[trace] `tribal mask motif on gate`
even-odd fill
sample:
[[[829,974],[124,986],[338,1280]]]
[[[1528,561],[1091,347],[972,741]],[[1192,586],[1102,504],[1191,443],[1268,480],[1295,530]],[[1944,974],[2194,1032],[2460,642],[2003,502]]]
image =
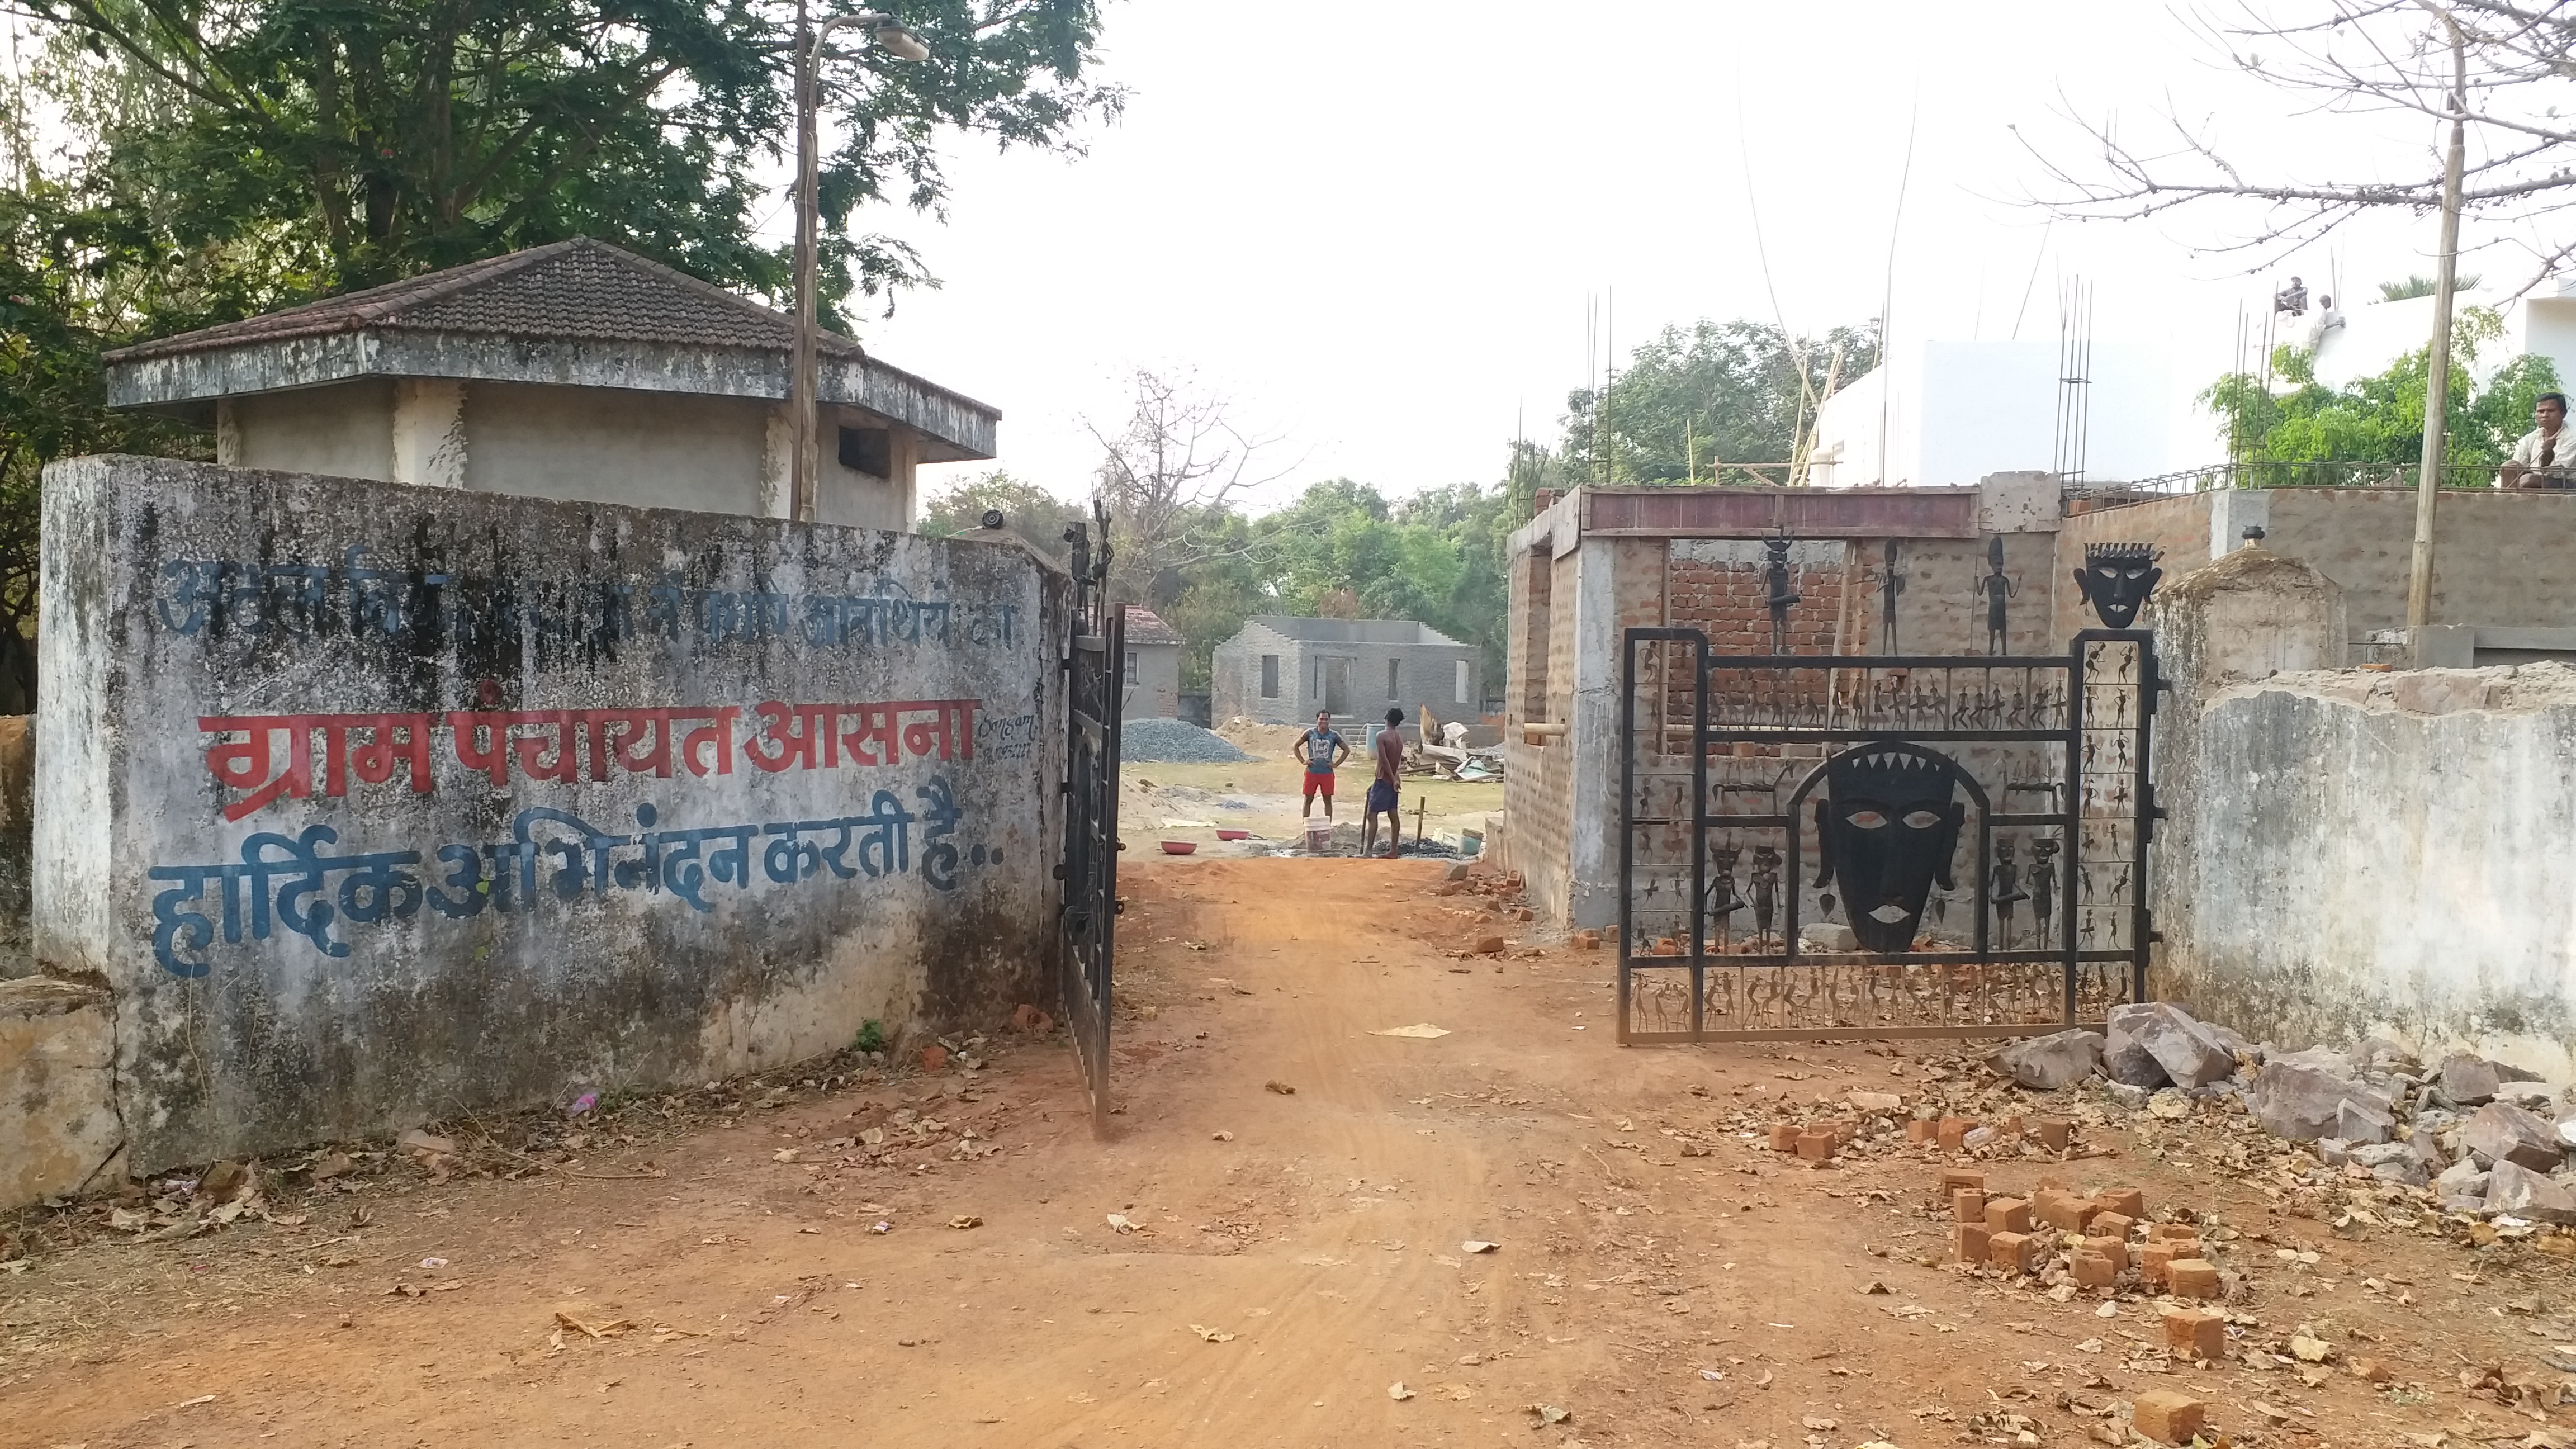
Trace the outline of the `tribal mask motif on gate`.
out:
[[[1949,757],[1913,744],[1875,743],[1845,751],[1826,762],[1826,795],[1816,805],[1821,863],[1819,889],[1838,880],[1851,927],[1862,948],[1883,954],[1910,950],[1933,884],[1952,886],[1951,859],[1964,822],[1965,806],[1953,799],[1960,769]]]
[[[2144,543],[2087,545],[2085,566],[2074,574],[2079,590],[2107,628],[2118,629],[2132,628],[2138,612],[2161,579],[2161,569],[2155,566],[2153,550]]]

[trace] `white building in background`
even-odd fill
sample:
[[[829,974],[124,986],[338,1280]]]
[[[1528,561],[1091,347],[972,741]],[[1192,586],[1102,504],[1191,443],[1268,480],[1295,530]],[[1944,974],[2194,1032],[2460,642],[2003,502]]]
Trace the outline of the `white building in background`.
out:
[[[2329,308],[2313,306],[2304,319],[2282,318],[2275,338],[2313,352],[2317,381],[2333,389],[2385,372],[2402,357],[2427,346],[2431,331],[2432,298],[2422,297]],[[2562,386],[2576,385],[2576,278],[2559,279],[2551,292],[2512,299],[2480,290],[2458,293],[2456,308],[2486,307],[2499,312],[2505,335],[2481,349],[2476,370],[2482,381],[2517,356],[2529,353],[2551,358]]]
[[[2060,347],[2050,341],[1928,341],[1896,347],[1893,359],[1834,394],[1819,411],[1812,480],[1820,486],[1972,485],[1993,472],[2055,469],[2059,455]],[[2127,481],[2169,471],[2174,407],[2170,370],[2161,351],[2133,343],[2096,341],[2090,359],[2083,475],[2087,482]]]

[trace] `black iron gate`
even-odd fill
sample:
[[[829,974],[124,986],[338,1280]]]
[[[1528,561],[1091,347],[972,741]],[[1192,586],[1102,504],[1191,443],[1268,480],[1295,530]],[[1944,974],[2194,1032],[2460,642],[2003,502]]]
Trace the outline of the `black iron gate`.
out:
[[[1063,883],[1062,1001],[1091,1102],[1095,1130],[1105,1130],[1110,1109],[1109,1056],[1117,893],[1119,754],[1122,698],[1124,610],[1110,603],[1106,584],[1111,553],[1107,512],[1096,502],[1092,526],[1075,523],[1066,532],[1076,586],[1065,658],[1067,708],[1064,847],[1058,871]]]
[[[1622,678],[1619,1030],[1622,1042],[2025,1035],[2102,1022],[2110,1006],[2145,999],[2149,944],[2145,851],[2156,813],[2147,765],[2158,678],[2150,631],[2083,630],[2063,657],[1721,655],[1695,629],[1628,629]]]

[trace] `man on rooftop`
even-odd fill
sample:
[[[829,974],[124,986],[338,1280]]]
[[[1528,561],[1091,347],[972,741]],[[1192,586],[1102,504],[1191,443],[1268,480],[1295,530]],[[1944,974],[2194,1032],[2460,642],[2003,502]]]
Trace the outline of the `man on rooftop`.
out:
[[[2567,411],[2566,395],[2554,391],[2541,393],[2535,401],[2535,428],[2518,442],[2509,460],[2499,468],[2499,486],[2508,489],[2566,489],[2576,485],[2576,457],[2571,457],[2571,441],[2562,431]]]

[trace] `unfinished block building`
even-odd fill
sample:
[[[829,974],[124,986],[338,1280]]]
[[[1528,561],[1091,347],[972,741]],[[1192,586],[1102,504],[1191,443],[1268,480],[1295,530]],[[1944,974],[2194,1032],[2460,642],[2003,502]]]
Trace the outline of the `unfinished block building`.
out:
[[[1403,708],[1410,723],[1422,705],[1474,715],[1483,694],[1478,650],[1415,621],[1258,616],[1213,651],[1211,665],[1211,714],[1218,720],[1242,717],[1269,723],[1308,723],[1319,709],[1349,720],[1378,719],[1389,706]]]

